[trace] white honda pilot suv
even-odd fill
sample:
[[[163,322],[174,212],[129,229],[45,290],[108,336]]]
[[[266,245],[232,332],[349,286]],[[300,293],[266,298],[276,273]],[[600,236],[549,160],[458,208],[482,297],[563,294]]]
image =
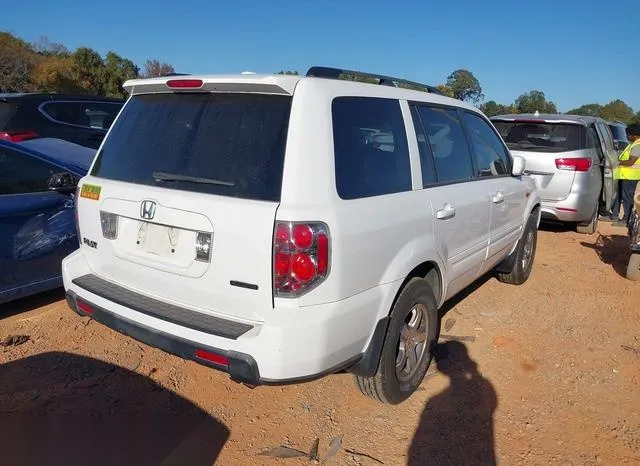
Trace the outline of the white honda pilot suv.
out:
[[[128,81],[123,85],[130,95],[98,151],[88,175],[81,180],[76,197],[81,247],[63,261],[64,284],[71,309],[154,347],[228,373],[233,380],[252,386],[301,382],[344,370],[354,374],[361,392],[384,403],[397,404],[408,398],[424,380],[438,338],[438,307],[484,274],[494,271],[501,281],[520,285],[529,277],[535,253],[541,201],[534,180],[524,175],[524,159],[513,157],[489,120],[473,106],[439,94],[434,88],[400,79],[315,66],[304,76],[177,76]],[[357,82],[348,78],[359,74],[376,83]]]

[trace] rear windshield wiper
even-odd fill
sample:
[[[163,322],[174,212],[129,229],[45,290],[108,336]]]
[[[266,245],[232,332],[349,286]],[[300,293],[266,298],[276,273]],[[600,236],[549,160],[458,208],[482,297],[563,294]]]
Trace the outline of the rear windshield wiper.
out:
[[[233,186],[236,185],[232,182],[220,180],[205,178],[176,174],[167,173],[163,172],[155,172],[151,175],[156,181],[163,182],[186,182],[202,184],[206,184],[228,186]]]

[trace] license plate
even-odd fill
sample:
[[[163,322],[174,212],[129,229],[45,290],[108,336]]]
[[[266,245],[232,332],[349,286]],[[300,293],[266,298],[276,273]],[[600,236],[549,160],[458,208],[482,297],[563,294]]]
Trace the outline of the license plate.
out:
[[[174,254],[179,241],[179,230],[175,228],[145,222],[141,224],[140,231],[139,229],[137,244],[147,253],[160,256],[168,256]]]

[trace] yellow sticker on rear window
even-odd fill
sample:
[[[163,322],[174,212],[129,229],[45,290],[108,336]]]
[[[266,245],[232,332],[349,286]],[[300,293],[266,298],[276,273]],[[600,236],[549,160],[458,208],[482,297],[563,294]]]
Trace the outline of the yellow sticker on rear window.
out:
[[[80,196],[81,197],[93,200],[99,200],[100,197],[101,187],[96,185],[84,184],[81,189]]]

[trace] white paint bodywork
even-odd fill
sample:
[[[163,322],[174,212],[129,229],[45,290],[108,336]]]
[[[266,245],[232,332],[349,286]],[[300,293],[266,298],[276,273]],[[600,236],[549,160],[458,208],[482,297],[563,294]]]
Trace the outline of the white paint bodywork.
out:
[[[418,149],[408,101],[429,102],[480,111],[465,103],[442,96],[398,88],[318,78],[283,76],[240,75],[236,76],[186,76],[227,92],[273,92],[293,95],[280,202],[261,202],[115,182],[88,176],[81,181],[102,186],[100,201],[79,198],[78,208],[81,236],[99,241],[97,250],[84,245],[63,261],[64,288],[129,321],[206,346],[249,354],[256,360],[262,378],[278,380],[310,376],[340,364],[365,351],[378,321],[387,316],[403,281],[415,267],[429,261],[437,267],[442,281],[441,304],[504,259],[515,247],[530,212],[541,201],[534,182],[526,177],[499,177],[423,189]],[[399,99],[404,116],[410,151],[413,191],[348,201],[339,198],[335,184],[331,101],[337,96],[363,96]],[[297,299],[272,297],[272,238],[274,221],[323,221],[329,228],[331,249],[330,274],[320,285]],[[179,234],[186,250],[193,240],[193,231],[213,232],[213,251],[210,265],[195,261],[186,253],[169,262],[138,254],[128,246],[102,238],[99,210],[103,208],[127,218],[130,228],[135,228],[142,200],[156,200],[158,221],[190,230]],[[140,313],[93,295],[71,283],[74,278],[91,273],[140,294],[202,313],[253,324],[255,329],[233,340],[193,330]],[[164,84],[170,77],[125,82],[130,93],[171,92]],[[451,219],[436,219],[436,212],[449,206],[456,209]],[[230,279],[258,285],[258,290],[229,286]],[[497,196],[504,198],[498,203],[491,201]]]

